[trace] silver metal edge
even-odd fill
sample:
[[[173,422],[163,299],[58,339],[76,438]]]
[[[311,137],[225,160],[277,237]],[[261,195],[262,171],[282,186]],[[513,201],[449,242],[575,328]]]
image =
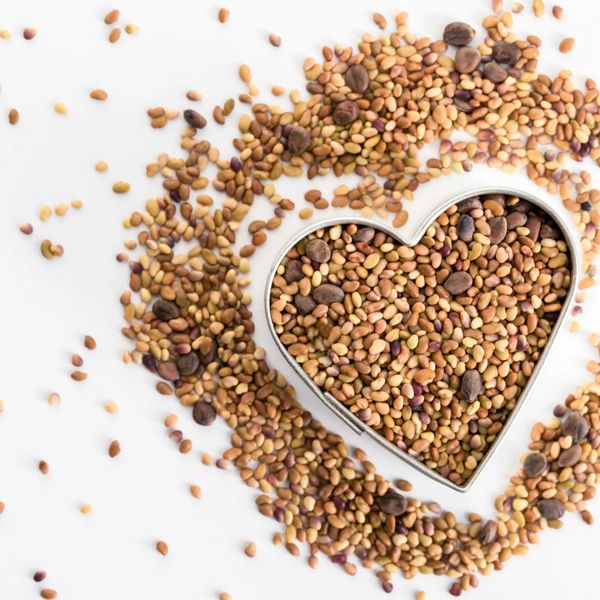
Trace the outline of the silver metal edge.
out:
[[[294,370],[322,402],[359,435],[366,434],[387,450],[427,476],[461,493],[468,491],[473,485],[497,451],[513,424],[545,365],[546,359],[569,310],[576,290],[576,285],[579,274],[579,254],[572,233],[554,208],[530,193],[514,188],[499,186],[478,188],[460,193],[451,197],[425,215],[412,238],[404,240],[398,231],[387,223],[361,216],[331,217],[308,226],[295,235],[277,256],[269,273],[265,289],[264,304],[267,324],[279,350]],[[331,395],[321,390],[304,372],[300,366],[291,356],[280,340],[270,317],[270,292],[277,269],[282,259],[294,245],[314,231],[335,225],[352,223],[371,226],[387,233],[403,244],[412,247],[418,243],[430,225],[451,206],[471,197],[496,193],[516,196],[539,207],[551,216],[562,232],[570,252],[571,272],[571,283],[561,311],[534,370],[523,390],[515,407],[506,421],[500,433],[467,482],[461,485],[456,484],[429,468],[407,452],[394,445],[359,419]]]

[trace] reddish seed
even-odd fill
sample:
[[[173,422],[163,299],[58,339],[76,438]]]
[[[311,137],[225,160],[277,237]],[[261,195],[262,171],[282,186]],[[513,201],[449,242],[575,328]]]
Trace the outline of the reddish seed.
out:
[[[84,363],[84,361],[82,357],[78,354],[73,354],[71,358],[71,362],[73,366],[77,367],[81,367]]]
[[[229,10],[225,8],[221,8],[218,12],[218,18],[219,22],[223,24],[224,23],[228,20],[230,14]]]
[[[97,344],[96,343],[95,339],[91,336],[90,335],[86,335],[84,339],[84,343],[85,347],[89,350],[93,350],[95,349]]]
[[[114,9],[105,15],[104,20],[105,24],[109,25],[113,24],[118,20],[120,15],[120,11],[118,9]]]
[[[25,40],[30,40],[34,38],[38,30],[32,27],[28,27],[23,30],[23,36]]]
[[[40,582],[42,581],[46,578],[47,574],[45,571],[41,570],[40,571],[36,571],[33,576],[34,581],[36,582]]]
[[[29,223],[25,223],[20,226],[19,229],[22,233],[26,235],[30,235],[33,231],[33,226]]]
[[[38,465],[39,470],[42,474],[46,475],[49,471],[49,466],[47,462],[43,460],[41,460]]]
[[[159,553],[165,557],[168,553],[168,546],[165,542],[161,540],[156,543],[156,548]]]

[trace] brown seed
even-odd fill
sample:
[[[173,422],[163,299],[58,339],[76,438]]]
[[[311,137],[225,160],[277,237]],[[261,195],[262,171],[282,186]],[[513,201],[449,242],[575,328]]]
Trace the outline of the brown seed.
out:
[[[324,263],[330,260],[331,254],[331,249],[327,243],[319,238],[311,240],[307,243],[305,248],[306,256],[312,260],[318,263]]]
[[[109,35],[109,42],[114,44],[115,43],[120,39],[121,33],[121,29],[117,27],[112,30]]]
[[[83,359],[80,355],[75,353],[71,357],[71,364],[76,367],[80,367],[84,364],[84,360]]]
[[[467,74],[476,70],[481,61],[481,55],[477,49],[465,46],[461,46],[456,52],[455,59],[455,68],[460,73]]]
[[[89,350],[93,350],[95,349],[97,345],[95,340],[92,336],[88,335],[87,334],[84,338],[84,343],[85,347]]]
[[[209,426],[213,424],[216,418],[216,411],[213,406],[209,403],[204,401],[197,401],[193,406],[193,411],[192,415],[194,420],[197,424],[205,426]]]
[[[219,595],[219,600],[233,600],[233,598],[229,593],[225,592],[221,592]]]
[[[193,497],[197,499],[201,499],[201,489],[198,485],[192,484],[190,487],[190,492]]]
[[[319,304],[323,304],[330,305],[330,304],[343,301],[345,294],[341,288],[333,284],[325,283],[314,289],[312,293],[313,299]]]
[[[5,503],[1,501],[0,502],[0,514],[2,514],[4,512],[5,508]]]
[[[158,364],[157,369],[159,375],[164,379],[168,381],[177,381],[180,377],[177,367],[176,363],[172,361],[166,361]]]
[[[108,95],[106,91],[101,89],[95,89],[90,92],[90,96],[91,98],[99,101],[103,101],[107,99]]]
[[[77,382],[81,382],[87,379],[88,374],[82,371],[73,371],[71,374],[71,378]]]
[[[40,460],[38,464],[38,468],[41,473],[45,475],[48,474],[49,470],[49,466],[47,462],[43,460]]]
[[[119,194],[123,194],[129,192],[131,188],[131,186],[128,182],[118,181],[114,183],[112,188],[115,193]]]
[[[176,362],[178,371],[180,375],[184,376],[188,376],[193,374],[197,371],[200,364],[200,360],[198,356],[195,352],[192,352],[178,357]]]
[[[239,68],[239,76],[242,82],[247,83],[251,81],[252,77],[250,67],[246,64],[242,64]]]
[[[113,440],[110,444],[109,446],[108,453],[111,458],[115,458],[116,457],[120,454],[121,450],[120,444],[118,440]]]
[[[367,69],[361,64],[355,64],[350,66],[344,75],[345,83],[353,92],[362,94],[369,88],[369,77]]]
[[[189,453],[191,451],[192,447],[192,441],[188,439],[183,439],[180,443],[178,448],[180,453],[185,454]]]
[[[492,61],[484,65],[483,72],[485,77],[494,83],[501,83],[505,81],[508,76],[508,72],[501,66],[497,63]]]
[[[270,33],[268,38],[271,45],[275,47],[280,47],[281,43],[281,38],[278,34]]]
[[[167,321],[175,319],[180,316],[180,311],[178,306],[173,302],[167,301],[162,299],[158,299],[152,306],[152,312],[155,314],[157,318],[163,321]]]
[[[288,284],[299,281],[304,277],[302,269],[302,262],[299,260],[289,260],[286,264],[284,275],[285,280]]]
[[[563,503],[556,499],[553,498],[549,499],[543,499],[538,502],[537,507],[542,517],[548,520],[552,520],[559,519],[564,515],[565,509]]]
[[[448,44],[454,46],[466,46],[471,43],[475,36],[475,30],[469,24],[462,22],[453,22],[446,26],[443,33],[443,40]]]
[[[444,283],[444,287],[451,295],[458,295],[462,294],[470,288],[473,283],[472,276],[468,272],[462,271],[451,273]]]
[[[300,294],[296,294],[293,299],[294,305],[298,311],[302,315],[306,315],[311,313],[317,305],[316,301],[310,296],[304,296]]]
[[[292,154],[297,155],[302,153],[309,148],[311,141],[310,131],[300,127],[295,127],[289,133],[287,141],[287,147]]]
[[[192,109],[184,110],[183,115],[186,122],[193,127],[197,129],[202,129],[206,126],[207,122],[205,118],[198,112]]]
[[[554,5],[552,8],[552,13],[554,17],[558,20],[562,19],[564,12],[564,11],[562,7],[558,5]]]
[[[224,8],[220,8],[218,12],[218,21],[223,24],[227,21],[230,15],[230,11],[228,9]]]
[[[42,581],[46,578],[47,574],[45,571],[41,570],[35,572],[33,576],[33,580],[38,583]]]
[[[33,227],[30,223],[27,223],[20,225],[19,230],[26,235],[30,235],[33,231]]]
[[[562,53],[567,53],[571,51],[574,47],[575,43],[575,39],[571,37],[567,37],[560,42],[559,47],[559,51]]]
[[[505,239],[507,231],[507,222],[505,217],[494,217],[488,221],[491,231],[490,236],[490,240],[491,244],[499,244]]]
[[[355,102],[348,100],[344,100],[337,105],[333,113],[333,118],[336,124],[342,126],[346,126],[354,122],[358,118],[359,110],[358,106]]]
[[[492,49],[492,57],[496,62],[513,66],[521,57],[521,52],[516,45],[517,44],[500,41],[495,43]]]
[[[59,394],[58,394],[54,392],[49,394],[48,399],[48,403],[51,405],[57,405],[59,404],[61,399]]]
[[[582,449],[580,445],[574,445],[569,448],[562,451],[559,456],[557,462],[558,467],[562,468],[566,467],[570,467],[576,465],[581,458],[582,454]]]
[[[47,588],[45,588],[40,591],[40,596],[45,600],[53,600],[57,598],[58,596],[57,592],[55,590]]]
[[[244,552],[248,557],[253,558],[256,556],[256,544],[253,542],[249,542],[244,549]]]
[[[473,218],[469,215],[465,214],[462,214],[459,219],[457,225],[457,231],[459,239],[467,243],[472,241],[475,229],[474,222]]]
[[[463,375],[461,379],[460,395],[466,402],[470,403],[474,401],[481,392],[482,386],[481,376],[477,370],[473,369],[468,369]]]
[[[91,513],[93,509],[92,505],[87,503],[85,503],[80,506],[80,513],[86,515]]]
[[[8,118],[9,124],[14,125],[18,124],[19,118],[19,114],[17,110],[15,109],[10,109],[9,113],[8,114]]]
[[[479,540],[482,545],[487,545],[492,543],[496,540],[498,527],[496,522],[492,520],[488,520],[482,529],[479,535]]]
[[[586,419],[576,412],[570,412],[564,419],[561,426],[561,431],[562,435],[571,437],[573,444],[577,444],[583,440],[587,435],[590,428]]]
[[[405,513],[408,507],[408,502],[404,496],[392,490],[388,490],[384,495],[377,498],[377,504],[382,512],[392,516],[399,516]]]
[[[537,477],[543,473],[547,465],[547,460],[544,454],[537,452],[533,452],[528,454],[523,463],[523,470],[526,477],[532,478]]]
[[[37,29],[32,27],[28,27],[23,30],[23,36],[25,40],[31,40],[35,37],[37,33]]]
[[[119,19],[120,15],[120,11],[117,9],[113,9],[105,15],[104,19],[104,23],[108,25],[112,25],[113,24]]]
[[[107,165],[109,164],[104,161],[99,161],[95,166],[96,171],[100,172],[104,172],[108,170],[109,166]]]
[[[161,540],[160,540],[156,542],[156,548],[159,553],[164,556],[167,556],[169,550],[168,547],[167,543]]]
[[[372,16],[373,18],[374,23],[381,29],[385,29],[387,26],[387,21],[384,16],[380,13],[375,12]]]

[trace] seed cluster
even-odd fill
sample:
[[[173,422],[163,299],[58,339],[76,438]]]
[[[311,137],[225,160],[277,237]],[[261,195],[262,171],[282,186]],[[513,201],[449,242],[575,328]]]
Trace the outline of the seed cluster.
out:
[[[384,232],[367,226],[339,225],[317,230],[291,248],[277,269],[270,293],[270,316],[282,344],[311,379],[389,441],[457,484],[466,483],[500,433],[541,355],[571,284],[568,248],[557,225],[541,210],[518,198],[495,194],[470,198],[447,210],[432,224],[416,247],[405,246]]]

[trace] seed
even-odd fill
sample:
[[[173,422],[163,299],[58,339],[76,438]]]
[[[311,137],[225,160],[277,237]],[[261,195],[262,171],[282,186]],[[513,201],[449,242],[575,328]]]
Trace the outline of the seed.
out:
[[[318,263],[325,263],[330,259],[331,255],[331,251],[328,244],[324,241],[320,239],[314,239],[309,241],[306,245],[305,251],[307,257],[314,261]]]
[[[484,65],[483,71],[486,78],[495,83],[501,83],[505,81],[508,76],[508,72],[496,62],[489,62]]]
[[[92,511],[92,507],[91,505],[86,503],[87,504],[82,504],[80,507],[80,513],[86,515],[91,513]]]
[[[367,69],[361,64],[355,64],[350,66],[344,75],[345,83],[353,92],[362,94],[369,88],[369,77]]]
[[[195,90],[188,90],[186,93],[186,98],[191,101],[198,102],[196,101],[200,101],[204,98],[203,97],[201,93]],[[185,110],[184,112],[184,117],[185,115]]]
[[[108,453],[111,458],[114,458],[120,454],[121,450],[120,444],[117,440],[113,440],[110,444],[109,446]]]
[[[20,224],[19,230],[26,235],[29,235],[33,233],[33,226],[29,223],[25,223],[21,225]]]
[[[475,36],[475,30],[469,25],[463,22],[454,22],[448,24],[445,28],[443,34],[443,39],[447,44],[455,46],[466,46],[471,43]]]
[[[71,378],[76,381],[79,382],[86,380],[88,375],[85,372],[76,370],[78,371],[73,371],[71,374]]]
[[[539,18],[543,16],[544,12],[544,4],[543,0],[533,0],[532,6],[533,8],[534,15]]]
[[[90,92],[90,96],[91,98],[96,100],[103,101],[107,99],[108,95],[106,91],[101,89],[95,89]]]
[[[105,15],[104,19],[104,23],[108,25],[112,25],[113,24],[119,19],[120,15],[120,11],[117,9],[113,9]]]
[[[59,394],[54,392],[49,394],[48,399],[48,403],[51,405],[56,405],[60,403],[61,399]]]
[[[575,43],[575,39],[571,37],[567,37],[560,42],[559,47],[559,51],[562,53],[567,53],[571,51],[574,47]]]
[[[300,154],[310,147],[311,139],[310,133],[306,130],[299,127],[295,127],[289,133],[287,142],[287,146],[291,153],[295,155]]]
[[[562,518],[564,514],[565,510],[563,503],[556,499],[552,498],[553,499],[543,499],[538,502],[537,507],[542,517],[548,520],[553,520]]]
[[[230,13],[229,9],[224,8],[220,8],[218,12],[218,21],[223,24],[224,23],[228,20]]]
[[[343,301],[345,295],[342,289],[333,284],[325,283],[314,289],[312,293],[313,299],[319,304],[331,305],[330,304]]]
[[[313,209],[309,207],[300,210],[298,214],[299,218],[304,220],[308,219],[312,217],[314,213]]]
[[[473,402],[481,392],[482,386],[481,377],[478,371],[474,369],[469,369],[463,374],[461,381],[460,393],[462,398],[469,403]]]
[[[256,556],[256,544],[253,542],[249,542],[244,549],[244,552],[248,557],[253,558]]]
[[[0,514],[2,514],[4,512],[5,508],[5,503],[0,501]]]
[[[533,452],[528,454],[523,463],[523,469],[525,476],[531,478],[536,477],[542,474],[546,468],[547,464],[546,457],[542,454],[538,452]]]
[[[317,304],[314,299],[310,296],[303,296],[299,294],[296,294],[293,299],[295,307],[301,315],[305,315],[309,314],[316,308]]]
[[[107,163],[104,161],[99,161],[95,166],[96,171],[100,172],[104,172],[108,170],[108,163]]]
[[[45,475],[48,474],[49,470],[49,466],[47,462],[43,460],[40,460],[38,464],[38,468],[41,473]]]
[[[61,203],[55,207],[54,211],[57,216],[64,216],[67,212],[69,208],[69,204],[65,203]]]
[[[189,453],[191,451],[192,447],[192,441],[188,439],[183,439],[180,443],[178,448],[180,453],[185,454]]]
[[[569,467],[576,465],[579,461],[582,455],[582,450],[580,445],[574,445],[569,448],[562,451],[559,456],[557,463],[560,468]]]
[[[406,498],[400,494],[392,490],[388,490],[385,494],[377,499],[377,503],[381,511],[392,516],[400,516],[406,512],[408,505]]]
[[[58,596],[57,592],[55,590],[47,588],[45,588],[40,591],[40,596],[45,600],[53,600],[57,598]]]
[[[415,600],[426,600],[426,593],[423,591],[417,591],[415,598]]]
[[[242,82],[247,83],[249,83],[252,79],[250,67],[246,64],[242,64],[239,68],[239,76]]]
[[[590,428],[588,423],[585,418],[575,412],[571,412],[564,419],[561,426],[561,431],[562,435],[571,437],[573,444],[578,444],[586,438]]]
[[[476,70],[481,61],[481,55],[477,49],[465,46],[460,46],[456,52],[455,59],[455,68],[460,73],[467,74]]]
[[[492,58],[498,63],[513,65],[521,58],[521,51],[515,44],[502,41],[497,41],[492,48]]]
[[[18,124],[19,118],[19,114],[17,110],[15,109],[10,109],[8,114],[8,118],[9,124],[14,125]]]
[[[190,487],[190,492],[193,497],[197,499],[201,499],[201,489],[198,485],[192,484]]]
[[[39,570],[41,571],[36,571],[33,576],[33,580],[38,583],[42,581],[46,578],[47,574],[45,571]]]
[[[120,38],[121,34],[121,29],[117,27],[117,28],[112,29],[110,33],[108,38],[109,42],[113,44],[117,42]]]
[[[507,220],[503,217],[495,217],[489,220],[490,232],[490,244],[499,244],[503,241],[506,236],[507,230]]]
[[[92,336],[88,335],[87,334],[84,338],[84,343],[85,347],[89,350],[93,350],[95,349],[97,345],[95,340]]]
[[[35,37],[37,33],[37,29],[32,27],[28,27],[23,30],[23,36],[25,40],[31,40]]]
[[[168,552],[168,547],[167,543],[161,540],[156,542],[156,548],[159,553],[164,556],[167,556]]]
[[[125,30],[127,34],[132,35],[136,34],[139,30],[139,26],[138,26],[134,24],[130,24],[126,25]]]
[[[61,102],[59,102],[54,105],[54,109],[56,113],[60,114],[65,115],[69,112],[65,104]]]
[[[270,33],[268,38],[271,45],[275,47],[280,47],[281,43],[281,38],[278,34]]]
[[[192,109],[186,109],[183,114],[184,118],[188,124],[198,129],[202,129],[206,126],[207,122],[205,118],[201,114],[196,111]]]
[[[462,294],[472,286],[473,280],[470,274],[463,271],[451,273],[444,283],[444,287],[451,295],[458,295]]]
[[[193,409],[192,415],[194,420],[197,424],[205,426],[209,426],[213,424],[216,418],[216,411],[210,403],[203,401],[199,401],[194,404]]]
[[[116,414],[118,411],[118,404],[113,401],[109,401],[104,404],[104,408],[108,413],[112,414]]]
[[[562,19],[564,12],[563,8],[562,7],[558,5],[554,5],[552,8],[552,13],[554,17],[558,20]]]
[[[126,193],[130,191],[131,185],[127,182],[122,181],[118,181],[113,184],[112,188],[114,193],[122,194]]]
[[[382,14],[376,12],[372,15],[374,23],[381,29],[385,29],[387,26],[387,22],[385,18]]]
[[[492,543],[496,541],[498,527],[496,522],[492,520],[488,520],[482,529],[479,535],[479,540],[482,545],[487,545]]]
[[[352,123],[358,118],[359,110],[358,106],[355,102],[348,100],[344,100],[337,105],[333,113],[333,118],[336,124],[343,126],[346,126]]]
[[[233,598],[229,593],[225,592],[221,592],[219,595],[219,600],[233,600]]]

